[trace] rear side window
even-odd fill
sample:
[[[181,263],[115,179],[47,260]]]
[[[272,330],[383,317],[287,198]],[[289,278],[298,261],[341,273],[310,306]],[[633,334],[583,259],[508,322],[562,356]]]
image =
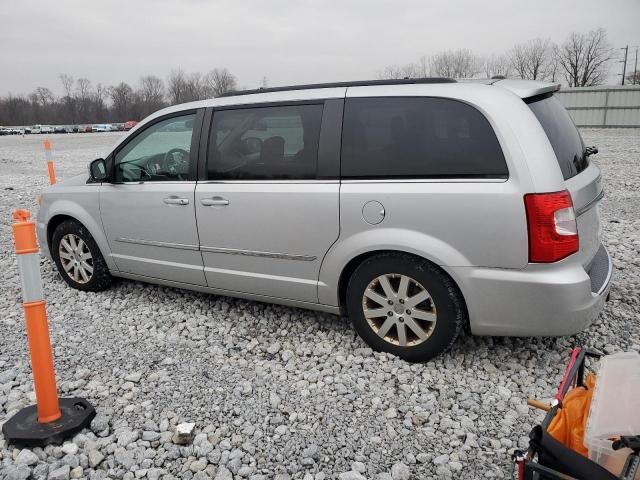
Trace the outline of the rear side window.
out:
[[[310,179],[316,177],[319,137],[323,106],[317,105],[278,106],[215,111],[209,144],[208,161],[208,179],[266,180],[279,179]]]
[[[527,102],[543,128],[552,146],[564,178],[566,180],[576,175],[588,167],[588,158],[585,154],[585,149],[583,141],[569,114],[556,97],[550,96],[541,99]]]
[[[472,177],[506,178],[508,174],[504,156],[492,127],[484,116],[476,109],[462,102],[440,98],[360,98],[346,99],[344,115],[341,166],[341,177],[346,178],[413,178]]]

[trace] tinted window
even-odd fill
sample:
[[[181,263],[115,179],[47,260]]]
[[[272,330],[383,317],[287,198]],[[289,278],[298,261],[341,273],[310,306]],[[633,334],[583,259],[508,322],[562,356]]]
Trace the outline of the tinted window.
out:
[[[556,97],[551,96],[536,101],[530,102],[529,106],[538,119],[547,135],[555,153],[564,178],[569,179],[588,167],[588,158],[585,154],[584,144],[580,135],[567,111]]]
[[[458,101],[436,98],[360,98],[346,100],[345,108],[342,150],[341,173],[342,177],[398,177],[402,178],[447,177],[505,177],[508,173],[503,154],[492,128],[483,115],[473,107]]]
[[[307,179],[316,177],[319,136],[323,105],[299,105],[292,106],[252,108],[215,111],[210,138],[208,157],[208,179]]]
[[[136,136],[117,152],[114,163],[115,168],[114,177],[116,182],[139,181],[179,181],[188,180],[191,167],[192,157],[190,151],[195,114],[189,114],[164,120],[148,127]]]

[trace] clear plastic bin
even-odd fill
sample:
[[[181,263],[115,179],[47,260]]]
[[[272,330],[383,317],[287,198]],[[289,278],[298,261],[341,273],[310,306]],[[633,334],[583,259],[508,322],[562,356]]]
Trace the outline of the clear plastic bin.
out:
[[[640,354],[636,352],[629,352],[605,356],[601,358],[593,397],[585,431],[584,442],[589,451],[589,458],[603,466],[616,475],[620,474],[631,449],[613,450],[611,438],[626,435],[640,435]]]

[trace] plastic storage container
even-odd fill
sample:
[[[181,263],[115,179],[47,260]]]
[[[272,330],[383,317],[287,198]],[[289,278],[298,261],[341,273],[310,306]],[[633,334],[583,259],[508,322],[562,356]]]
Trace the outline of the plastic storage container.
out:
[[[589,449],[589,458],[603,466],[616,475],[620,474],[631,449],[613,450],[611,438],[623,435],[640,435],[640,354],[636,352],[629,352],[605,356],[601,358],[600,365],[584,436],[584,445]]]

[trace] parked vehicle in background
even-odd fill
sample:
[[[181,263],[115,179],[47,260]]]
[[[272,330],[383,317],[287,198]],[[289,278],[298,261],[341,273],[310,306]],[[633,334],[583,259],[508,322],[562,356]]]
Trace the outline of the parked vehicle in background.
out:
[[[32,132],[32,128],[27,126],[23,128],[24,134],[31,134]]]
[[[124,131],[125,129],[125,124],[123,123],[115,123],[113,124],[112,125],[112,131]]]
[[[0,136],[3,136],[10,135],[9,129],[3,128],[5,127],[0,127]]]
[[[92,131],[95,132],[108,132],[112,131],[111,125],[105,124],[99,124],[97,125],[93,125],[92,127]]]
[[[602,242],[598,204],[603,196],[601,174],[568,114],[554,95],[560,85],[520,80],[457,81],[448,79],[403,79],[266,89],[170,107],[149,116],[105,158],[90,163],[90,172],[46,188],[36,223],[41,250],[53,258],[62,277],[73,288],[95,291],[107,288],[114,276],[348,315],[358,333],[372,348],[415,361],[428,359],[450,347],[466,324],[474,335],[546,336],[574,334],[594,322],[608,295],[614,268]]]
[[[68,133],[66,127],[61,125],[59,125],[54,127],[54,133]]]
[[[36,125],[30,128],[32,134],[40,134],[41,132],[41,127],[40,125]]]
[[[138,122],[136,121],[131,120],[124,123],[124,130],[126,131],[130,130],[137,125]]]
[[[39,128],[39,133],[44,134],[50,134],[54,133],[54,130],[52,126],[44,125],[37,125],[35,126]]]

